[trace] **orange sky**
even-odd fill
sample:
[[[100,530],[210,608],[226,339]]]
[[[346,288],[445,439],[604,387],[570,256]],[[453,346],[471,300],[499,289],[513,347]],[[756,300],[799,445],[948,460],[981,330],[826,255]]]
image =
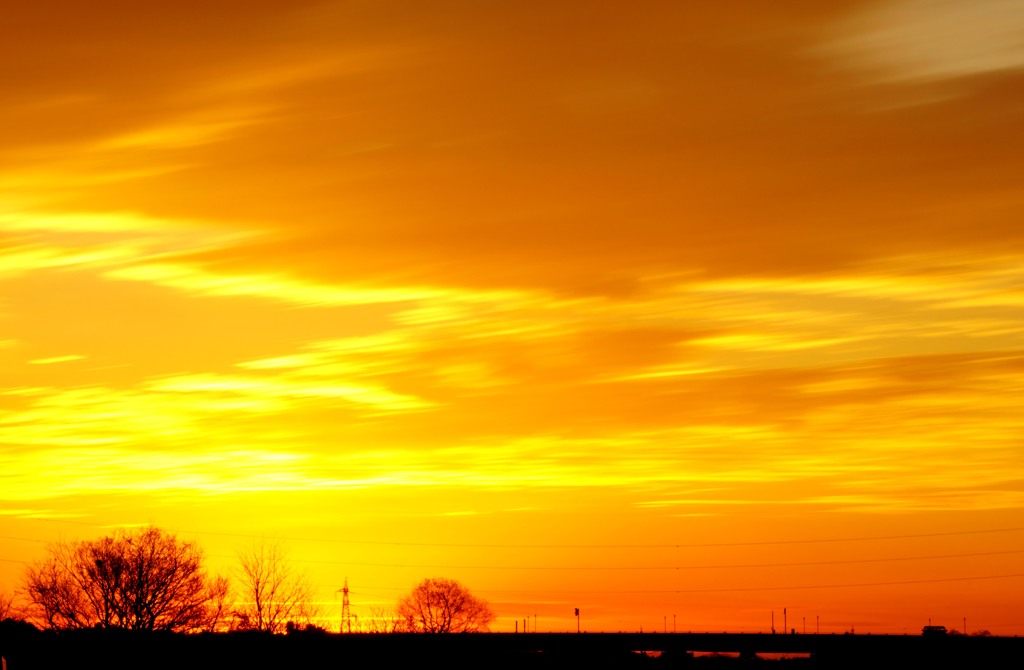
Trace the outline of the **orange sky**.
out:
[[[145,3],[61,0],[8,6],[0,32],[0,590],[10,592],[50,540],[96,537],[119,525],[154,523],[202,544],[215,571],[232,571],[236,550],[259,537],[283,539],[296,566],[308,571],[333,622],[340,609],[334,593],[348,577],[354,613],[364,617],[429,575],[459,579],[495,606],[499,631],[536,614],[538,630],[575,630],[574,607],[590,630],[727,630],[767,630],[786,607],[790,628],[912,633],[928,622],[1024,635],[1024,132],[1024,14],[1016,0],[674,3],[157,0]]]

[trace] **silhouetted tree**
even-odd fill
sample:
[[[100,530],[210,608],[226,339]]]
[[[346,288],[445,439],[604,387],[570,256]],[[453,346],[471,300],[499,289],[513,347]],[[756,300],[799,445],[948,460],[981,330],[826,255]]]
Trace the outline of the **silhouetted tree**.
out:
[[[94,541],[60,542],[48,546],[48,557],[26,569],[25,590],[31,613],[45,626],[56,629],[70,629],[96,626],[137,630],[195,631],[207,628],[210,623],[210,607],[218,582],[211,582],[204,569],[202,552],[196,545],[178,540],[176,536],[154,527],[123,531]]]
[[[240,572],[240,600],[234,612],[235,628],[276,633],[284,632],[288,623],[300,621],[308,625],[317,612],[313,604],[313,589],[304,575],[296,573],[287,562],[286,554],[278,543],[260,542],[245,550],[239,552]]]
[[[230,614],[232,610],[230,580],[223,575],[210,580],[208,586],[208,597],[206,601],[206,614],[202,630],[206,632],[223,632],[230,629]]]
[[[11,594],[1,591],[0,592],[0,621],[20,618],[20,613],[15,601],[15,597]]]
[[[361,630],[370,633],[395,633],[402,629],[402,622],[393,609],[382,607],[371,607],[369,610],[369,616],[364,618],[359,619]]]
[[[409,593],[398,601],[396,612],[404,630],[411,632],[442,633],[474,632],[487,630],[487,626],[495,617],[487,602],[474,596],[466,587],[454,580],[442,578],[424,579]]]

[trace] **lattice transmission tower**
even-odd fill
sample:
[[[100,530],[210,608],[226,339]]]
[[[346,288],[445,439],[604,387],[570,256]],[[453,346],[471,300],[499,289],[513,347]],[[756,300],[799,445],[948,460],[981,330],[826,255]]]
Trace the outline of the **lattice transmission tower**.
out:
[[[352,623],[351,618],[348,581],[346,576],[343,588],[339,590],[343,594],[342,603],[341,617],[339,629],[340,633],[352,633]]]

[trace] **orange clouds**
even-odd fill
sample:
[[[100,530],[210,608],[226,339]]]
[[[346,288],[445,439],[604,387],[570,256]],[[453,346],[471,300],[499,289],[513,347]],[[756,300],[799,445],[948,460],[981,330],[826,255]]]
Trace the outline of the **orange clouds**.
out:
[[[921,616],[989,616],[992,631],[1019,632],[1020,580],[1012,576],[1019,533],[931,536],[929,532],[1018,528],[1024,467],[1019,446],[1024,238],[1021,227],[1019,50],[1005,39],[1002,3],[948,3],[917,22],[921,4],[909,0],[881,9],[866,4],[703,7],[439,3],[158,3],[136,8],[17,8],[0,29],[0,60],[14,64],[0,120],[0,532],[39,540],[67,530],[40,520],[77,517],[87,524],[153,523],[207,537],[215,555],[232,556],[229,534],[294,536],[309,540],[292,553],[313,567],[326,604],[345,569],[366,605],[384,603],[432,570],[474,574],[473,589],[497,602],[507,622],[538,606],[558,631],[577,605],[592,613],[592,629],[631,630],[686,607],[688,629],[762,627],[765,611],[786,603],[881,630],[919,629]],[[2,544],[0,588],[9,588],[34,546]],[[900,538],[900,552],[871,545],[879,535]],[[889,585],[850,593],[855,583]],[[614,579],[628,595],[608,596]]]

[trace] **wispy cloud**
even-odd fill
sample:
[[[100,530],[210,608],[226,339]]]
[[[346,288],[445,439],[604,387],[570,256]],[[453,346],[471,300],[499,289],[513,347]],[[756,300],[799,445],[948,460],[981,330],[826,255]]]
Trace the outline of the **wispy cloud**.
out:
[[[249,377],[203,374],[172,377],[152,382],[148,386],[156,391],[209,396],[216,398],[240,397],[244,398],[341,399],[354,403],[370,406],[379,411],[404,411],[430,408],[432,403],[421,399],[392,392],[384,388],[355,384],[326,383],[282,377],[274,378],[250,376]],[[194,402],[204,402],[197,397]]]
[[[412,301],[428,298],[440,292],[429,289],[403,288],[390,289],[364,288],[324,285],[293,278],[282,274],[247,275],[243,274],[218,274],[185,264],[163,263],[149,263],[111,270],[104,275],[113,279],[140,281],[176,288],[200,295],[225,296],[248,296],[275,299],[306,306],[367,304]]]
[[[66,355],[37,359],[28,361],[30,364],[41,365],[69,362],[82,360],[86,357],[84,356],[73,354]]]
[[[1024,25],[1016,0],[900,0],[896,2],[865,6],[839,22],[839,28],[824,48],[856,67],[868,70],[881,79],[910,80],[954,78],[1024,68],[1024,48],[1019,37]]]

